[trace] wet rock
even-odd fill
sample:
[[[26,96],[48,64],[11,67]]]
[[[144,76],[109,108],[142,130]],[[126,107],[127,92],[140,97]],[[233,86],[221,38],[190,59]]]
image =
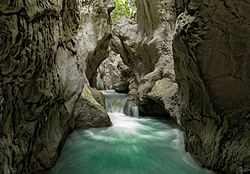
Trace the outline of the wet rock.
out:
[[[127,100],[123,109],[125,114],[131,116],[135,117],[139,117],[139,112],[138,108],[136,104],[136,102],[134,98],[131,98]]]
[[[111,124],[109,117],[104,107],[100,105],[101,104],[97,102],[88,86],[86,85],[85,85],[82,92],[81,96],[75,107],[75,129],[87,128],[96,127],[101,127],[110,126]]]
[[[90,90],[95,100],[104,108],[105,108],[105,98],[101,91],[99,90],[93,89],[95,88],[90,88]]]
[[[224,173],[248,173],[250,168],[249,157],[250,159],[250,141],[249,137],[250,133],[250,121],[246,116],[250,111],[250,97],[249,99],[250,86],[249,70],[250,64],[249,59],[250,31],[249,27],[250,21],[250,16],[248,11],[250,4],[248,1],[196,1],[192,0],[185,4],[180,1],[177,5],[179,10],[176,28],[176,32],[173,43],[175,65],[176,79],[180,86],[181,106],[181,123],[184,131],[186,148],[195,158],[201,162],[202,166]]]
[[[133,113],[132,112],[132,107],[135,106],[136,106],[135,101],[132,99],[128,99],[125,104],[124,109],[123,107],[124,112],[126,115],[130,115],[130,117]]]
[[[172,117],[172,119],[176,121],[179,125],[180,123],[179,104],[179,98],[177,94],[178,90],[178,85],[174,82],[167,78],[163,78],[163,79],[157,81],[151,91],[147,94],[147,98],[153,101],[161,106],[164,106],[166,111],[167,111],[167,114]],[[149,107],[151,111],[155,110],[156,108],[152,107],[149,104],[148,109]],[[162,111],[163,110],[159,110],[154,112],[158,113],[156,112],[161,113]],[[161,108],[157,108],[158,109],[163,109]]]
[[[0,113],[0,174],[14,174],[43,173],[53,167],[58,157],[63,144],[68,134],[76,128],[102,126],[110,125],[108,117],[98,105],[91,100],[84,99],[82,95],[83,88],[88,81],[85,75],[86,62],[91,62],[92,58],[100,56],[109,40],[110,35],[109,14],[112,7],[113,1],[82,1],[71,0],[57,1],[53,0],[43,1],[34,0],[30,1],[7,1],[0,2],[0,76],[0,102],[1,102]],[[88,116],[87,110],[94,113]],[[88,72],[87,77],[91,76],[91,72]],[[88,120],[89,124],[81,123]]]

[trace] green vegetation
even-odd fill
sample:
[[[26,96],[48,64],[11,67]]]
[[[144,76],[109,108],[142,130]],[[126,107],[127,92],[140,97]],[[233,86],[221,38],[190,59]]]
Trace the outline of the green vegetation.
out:
[[[129,0],[130,12],[130,16],[134,16],[135,15],[137,10],[135,0]]]
[[[129,17],[133,16],[136,12],[135,0],[115,0],[116,7],[114,11],[112,13],[112,23],[115,23],[124,17]]]

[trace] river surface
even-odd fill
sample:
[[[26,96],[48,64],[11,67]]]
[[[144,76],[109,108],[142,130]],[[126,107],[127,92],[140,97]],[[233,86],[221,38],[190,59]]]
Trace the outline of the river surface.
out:
[[[106,101],[106,109],[108,112],[112,122],[113,126],[108,128],[90,129],[73,133],[68,139],[65,144],[61,155],[55,167],[51,170],[49,174],[211,174],[213,173],[200,167],[184,149],[183,137],[181,131],[172,122],[150,118],[140,118],[136,109],[133,109],[133,116],[128,116],[123,113],[123,107],[126,101],[129,97],[124,94],[119,94],[112,91],[103,91]]]

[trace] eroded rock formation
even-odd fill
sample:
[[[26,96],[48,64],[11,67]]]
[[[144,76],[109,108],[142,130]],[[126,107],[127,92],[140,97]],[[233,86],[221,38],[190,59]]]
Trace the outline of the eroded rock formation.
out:
[[[103,109],[91,96],[92,95],[87,88],[88,82],[85,76],[86,61],[91,63],[91,58],[95,57],[95,61],[102,53],[102,49],[106,49],[107,41],[110,36],[109,14],[113,8],[113,1],[100,0],[88,1],[84,0],[42,1],[35,0],[31,1],[7,1],[0,2],[0,92],[1,113],[0,114],[0,174],[33,173],[37,174],[49,169],[54,165],[63,144],[68,134],[76,128],[99,126],[106,126],[111,124],[108,116]],[[90,110],[94,110],[96,114],[86,114]],[[87,76],[91,77],[91,71],[88,70]],[[79,124],[81,120],[85,120]]]
[[[138,74],[136,69],[141,65],[140,61],[138,60],[136,56],[135,49],[137,45],[137,37],[138,33],[137,29],[137,25],[136,21],[132,18],[131,19],[127,18],[124,18],[112,26],[112,30],[113,32],[111,42],[111,49],[118,54],[119,54],[123,61],[125,65],[132,69],[132,73],[130,73],[130,78],[132,79],[125,78],[128,80],[123,80],[123,82],[117,85],[116,89],[118,89],[118,91],[125,91],[123,90],[119,90],[121,89],[128,86],[128,91],[135,94],[137,91],[138,86],[139,82],[138,83],[139,74]],[[129,84],[127,84],[128,82],[129,80]]]
[[[78,45],[80,57],[84,57],[84,61],[83,65],[85,68],[86,75],[88,80],[92,86],[94,86],[97,74],[97,69],[99,66],[109,55],[108,49],[109,47],[111,36],[111,30],[110,21],[111,23],[110,14],[115,6],[113,0],[106,0],[98,1],[96,0],[94,1],[89,0],[84,2],[85,5],[83,9],[82,7],[80,15],[81,19],[79,22],[79,31],[77,34],[77,38],[79,41],[79,45]]]
[[[109,56],[109,57],[102,62],[97,69],[97,73],[94,86],[95,87],[98,89],[114,89],[114,87],[116,83],[120,83],[122,80],[123,76],[122,72],[126,69],[128,68],[123,62],[123,61],[120,57],[120,55],[115,53],[112,51],[110,51]]]
[[[175,82],[174,70],[172,54],[172,40],[174,31],[175,17],[175,12],[174,5],[175,1],[171,0],[165,1],[159,1],[137,0],[138,12],[138,28],[140,35],[138,45],[136,50],[142,59],[144,71],[142,76],[138,90],[139,94],[139,109],[146,114],[148,113],[154,115],[170,115],[174,118],[177,118],[178,114],[178,110],[174,109],[178,101],[173,99],[178,97],[176,95],[177,90],[177,86]],[[169,97],[171,102],[167,104],[164,103],[168,101]],[[169,90],[162,90],[166,87]],[[152,106],[147,108],[147,105]],[[157,92],[161,90],[161,93]],[[175,103],[171,101],[177,101]]]
[[[128,61],[128,66],[133,68],[134,78],[134,84],[130,92],[137,95],[137,103],[141,112],[150,115],[170,114],[184,129],[186,148],[205,167],[224,173],[240,173],[249,172],[250,159],[249,140],[249,101],[249,88],[250,84],[249,73],[249,27],[250,15],[248,11],[250,3],[246,1],[195,1],[171,0],[159,1],[137,0],[137,22],[128,22],[115,28],[115,36],[112,42],[113,49],[120,53],[123,58]],[[178,88],[174,79],[172,45],[173,44],[176,77],[181,92],[176,96]],[[181,98],[181,112],[179,113],[179,102]],[[174,32],[175,36],[173,41]]]
[[[250,15],[249,11],[250,5],[249,1],[224,0],[220,1],[199,1],[191,0],[188,4],[181,1],[177,2],[177,12],[178,16],[176,28],[176,34],[173,42],[176,78],[180,86],[181,104],[181,124],[184,129],[186,148],[204,166],[219,172],[228,173],[249,173],[250,169],[250,119],[249,115],[250,111],[250,46]]]
[[[111,44],[112,49],[121,55],[126,65],[127,65],[133,69],[133,79],[130,83],[130,94],[136,94],[137,98],[136,102],[139,107],[141,115],[162,115],[166,117],[170,115],[177,120],[178,110],[177,88],[175,81],[173,61],[172,50],[172,40],[174,31],[175,19],[174,0],[170,1],[157,1],[137,0],[137,21],[130,19],[125,19],[121,21],[113,27],[113,38]],[[169,90],[161,90],[165,88]]]

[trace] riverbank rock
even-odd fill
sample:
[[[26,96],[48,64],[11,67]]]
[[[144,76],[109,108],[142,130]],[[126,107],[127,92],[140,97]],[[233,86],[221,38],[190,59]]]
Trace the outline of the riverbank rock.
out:
[[[95,100],[104,108],[105,108],[105,98],[103,94],[101,93],[103,92],[94,88],[90,88],[90,90]]]
[[[93,57],[97,57],[108,48],[110,34],[110,18],[109,14],[112,10],[114,6],[113,1],[96,0],[92,1],[74,0],[54,1],[56,0],[40,1],[35,0],[27,1],[0,1],[0,46],[0,120],[0,174],[18,174],[43,173],[53,167],[57,159],[68,134],[76,128],[86,127],[86,125],[76,124],[79,121],[85,121],[84,118],[88,117],[86,111],[78,110],[76,106],[80,106],[91,112],[95,110],[94,114],[90,116],[91,122],[88,127],[102,126],[106,126],[110,125],[108,117],[97,104],[83,98],[82,93],[84,86],[88,81],[85,75],[85,70],[88,72],[87,77],[91,78],[92,75],[89,66],[93,67],[90,63]],[[97,115],[100,120],[95,120]]]
[[[184,131],[186,148],[203,166],[219,172],[231,174],[240,173],[249,173],[250,169],[250,121],[249,117],[250,109],[250,76],[250,61],[249,57],[250,49],[250,16],[249,11],[250,5],[250,1],[198,1],[192,0],[187,3],[177,3],[178,14],[179,14],[176,25],[176,32],[173,43],[176,78],[180,86],[181,106],[181,124]]]
[[[97,102],[91,91],[87,85],[85,85],[82,92],[81,96],[75,107],[75,129],[89,128],[94,127],[100,127],[111,126],[111,123],[108,115],[104,108],[101,104]],[[98,97],[99,99],[101,98],[99,97]]]
[[[171,80],[168,79],[168,78],[164,78],[162,79],[157,81],[151,91],[147,94],[147,98],[162,107],[158,108],[161,109],[166,110],[166,114],[167,114],[172,117],[172,119],[178,123],[180,126],[180,122],[179,103],[179,98],[177,94],[178,89],[178,85]],[[157,110],[159,111],[153,111],[157,113],[158,112],[159,114],[163,112],[162,110]],[[155,107],[154,110],[156,109]]]

